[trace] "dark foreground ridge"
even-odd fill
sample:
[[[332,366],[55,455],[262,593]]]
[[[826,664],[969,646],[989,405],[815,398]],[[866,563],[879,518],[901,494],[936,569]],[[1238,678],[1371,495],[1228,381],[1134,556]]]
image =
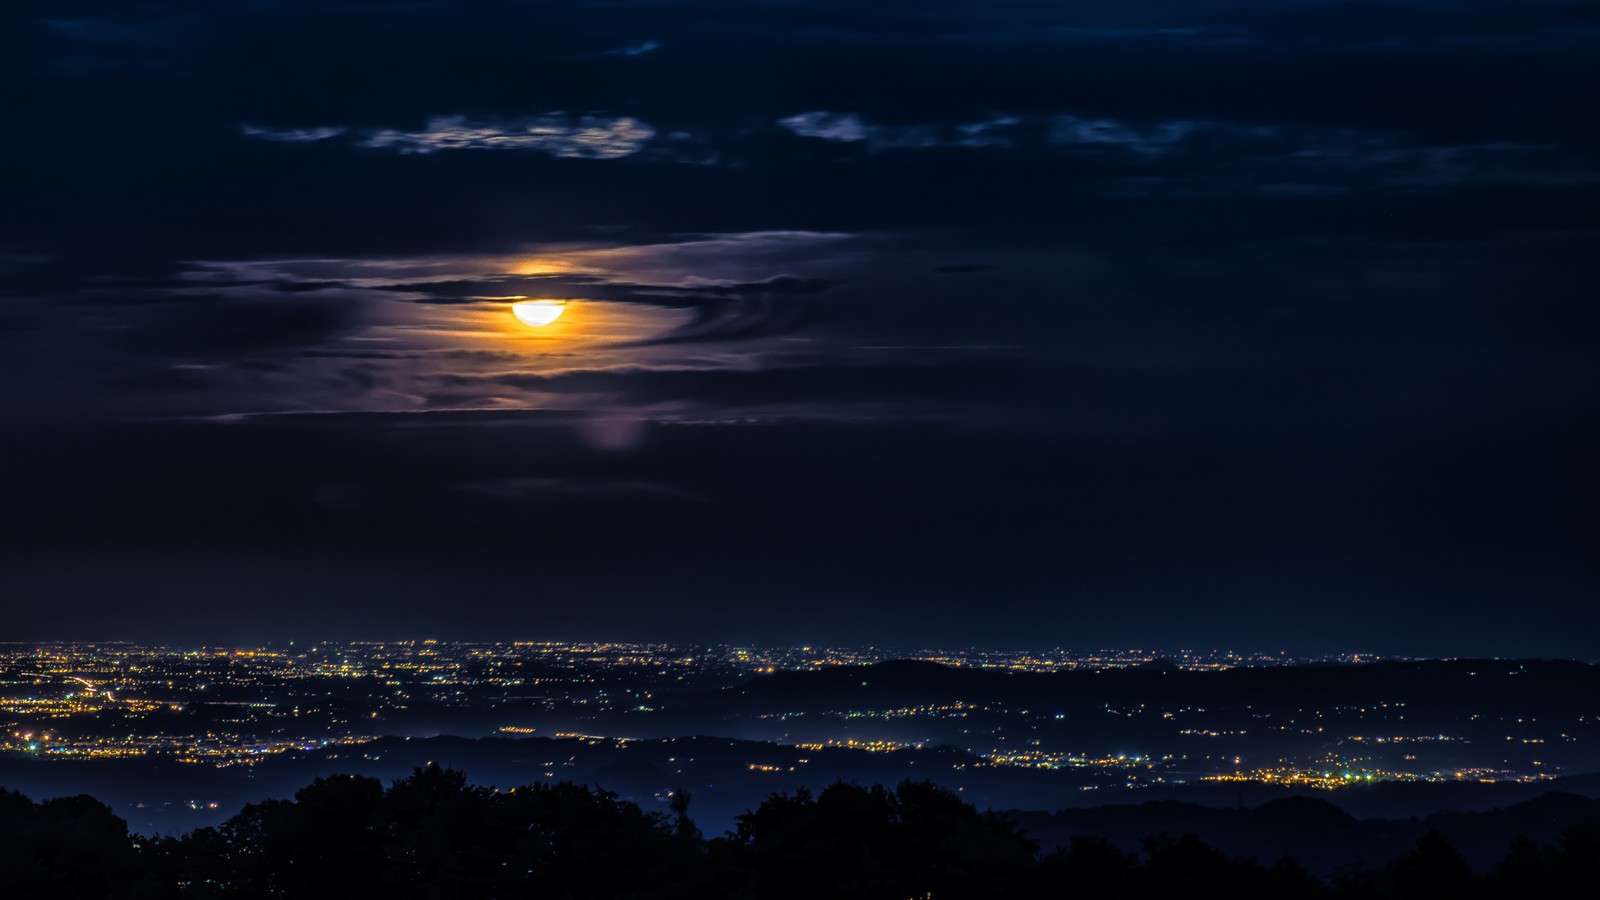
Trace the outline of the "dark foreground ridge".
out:
[[[1265,861],[1229,855],[1191,834],[1152,833],[1131,854],[1102,837],[1077,835],[1044,852],[1008,817],[981,811],[933,783],[907,781],[892,789],[836,783],[816,793],[773,794],[720,838],[705,838],[690,819],[688,794],[675,795],[671,813],[648,812],[611,792],[565,782],[500,790],[470,784],[462,772],[429,764],[385,789],[377,779],[346,775],[319,778],[289,799],[249,805],[223,824],[178,837],[140,838],[105,805],[86,795],[37,802],[0,788],[0,866],[7,898],[513,898],[861,898],[865,900],[1065,897],[1190,898],[1198,891],[1239,898],[1511,898],[1576,895],[1600,880],[1600,816],[1569,824],[1553,841],[1512,840],[1499,863],[1479,874],[1439,831],[1428,831],[1389,861],[1317,878],[1290,856]],[[1299,810],[1309,827],[1326,809]],[[1299,821],[1288,806],[1274,812]]]

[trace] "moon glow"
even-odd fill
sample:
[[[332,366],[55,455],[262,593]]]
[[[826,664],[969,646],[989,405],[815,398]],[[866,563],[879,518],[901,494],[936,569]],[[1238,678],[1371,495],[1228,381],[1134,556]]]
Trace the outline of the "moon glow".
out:
[[[517,319],[527,326],[542,327],[555,322],[565,312],[565,301],[549,300],[525,300],[511,304],[511,310]]]

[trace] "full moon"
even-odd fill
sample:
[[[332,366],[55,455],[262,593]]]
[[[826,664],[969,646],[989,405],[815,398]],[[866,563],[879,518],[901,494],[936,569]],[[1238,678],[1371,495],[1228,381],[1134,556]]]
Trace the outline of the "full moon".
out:
[[[512,304],[511,309],[517,319],[528,326],[539,327],[548,325],[559,319],[565,309],[565,301],[547,300],[525,300]]]

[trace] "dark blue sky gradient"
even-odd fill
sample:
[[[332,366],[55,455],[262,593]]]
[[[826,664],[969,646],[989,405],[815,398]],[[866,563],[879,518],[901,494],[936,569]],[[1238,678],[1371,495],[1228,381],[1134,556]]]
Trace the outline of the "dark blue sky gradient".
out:
[[[0,639],[124,637],[175,642],[313,637],[607,638],[1044,646],[1141,645],[1600,656],[1596,536],[1600,323],[1595,263],[1600,205],[1600,10],[1579,2],[901,2],[279,3],[9,3],[0,14],[1,164],[9,175],[0,227]],[[495,330],[510,296],[571,298],[560,341]]]

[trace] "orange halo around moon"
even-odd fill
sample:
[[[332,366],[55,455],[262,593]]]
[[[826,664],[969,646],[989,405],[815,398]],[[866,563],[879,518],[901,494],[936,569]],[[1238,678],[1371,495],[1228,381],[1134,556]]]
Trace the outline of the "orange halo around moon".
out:
[[[559,319],[565,310],[565,301],[549,300],[525,300],[511,304],[511,311],[519,321],[528,326],[541,327],[548,325]]]

